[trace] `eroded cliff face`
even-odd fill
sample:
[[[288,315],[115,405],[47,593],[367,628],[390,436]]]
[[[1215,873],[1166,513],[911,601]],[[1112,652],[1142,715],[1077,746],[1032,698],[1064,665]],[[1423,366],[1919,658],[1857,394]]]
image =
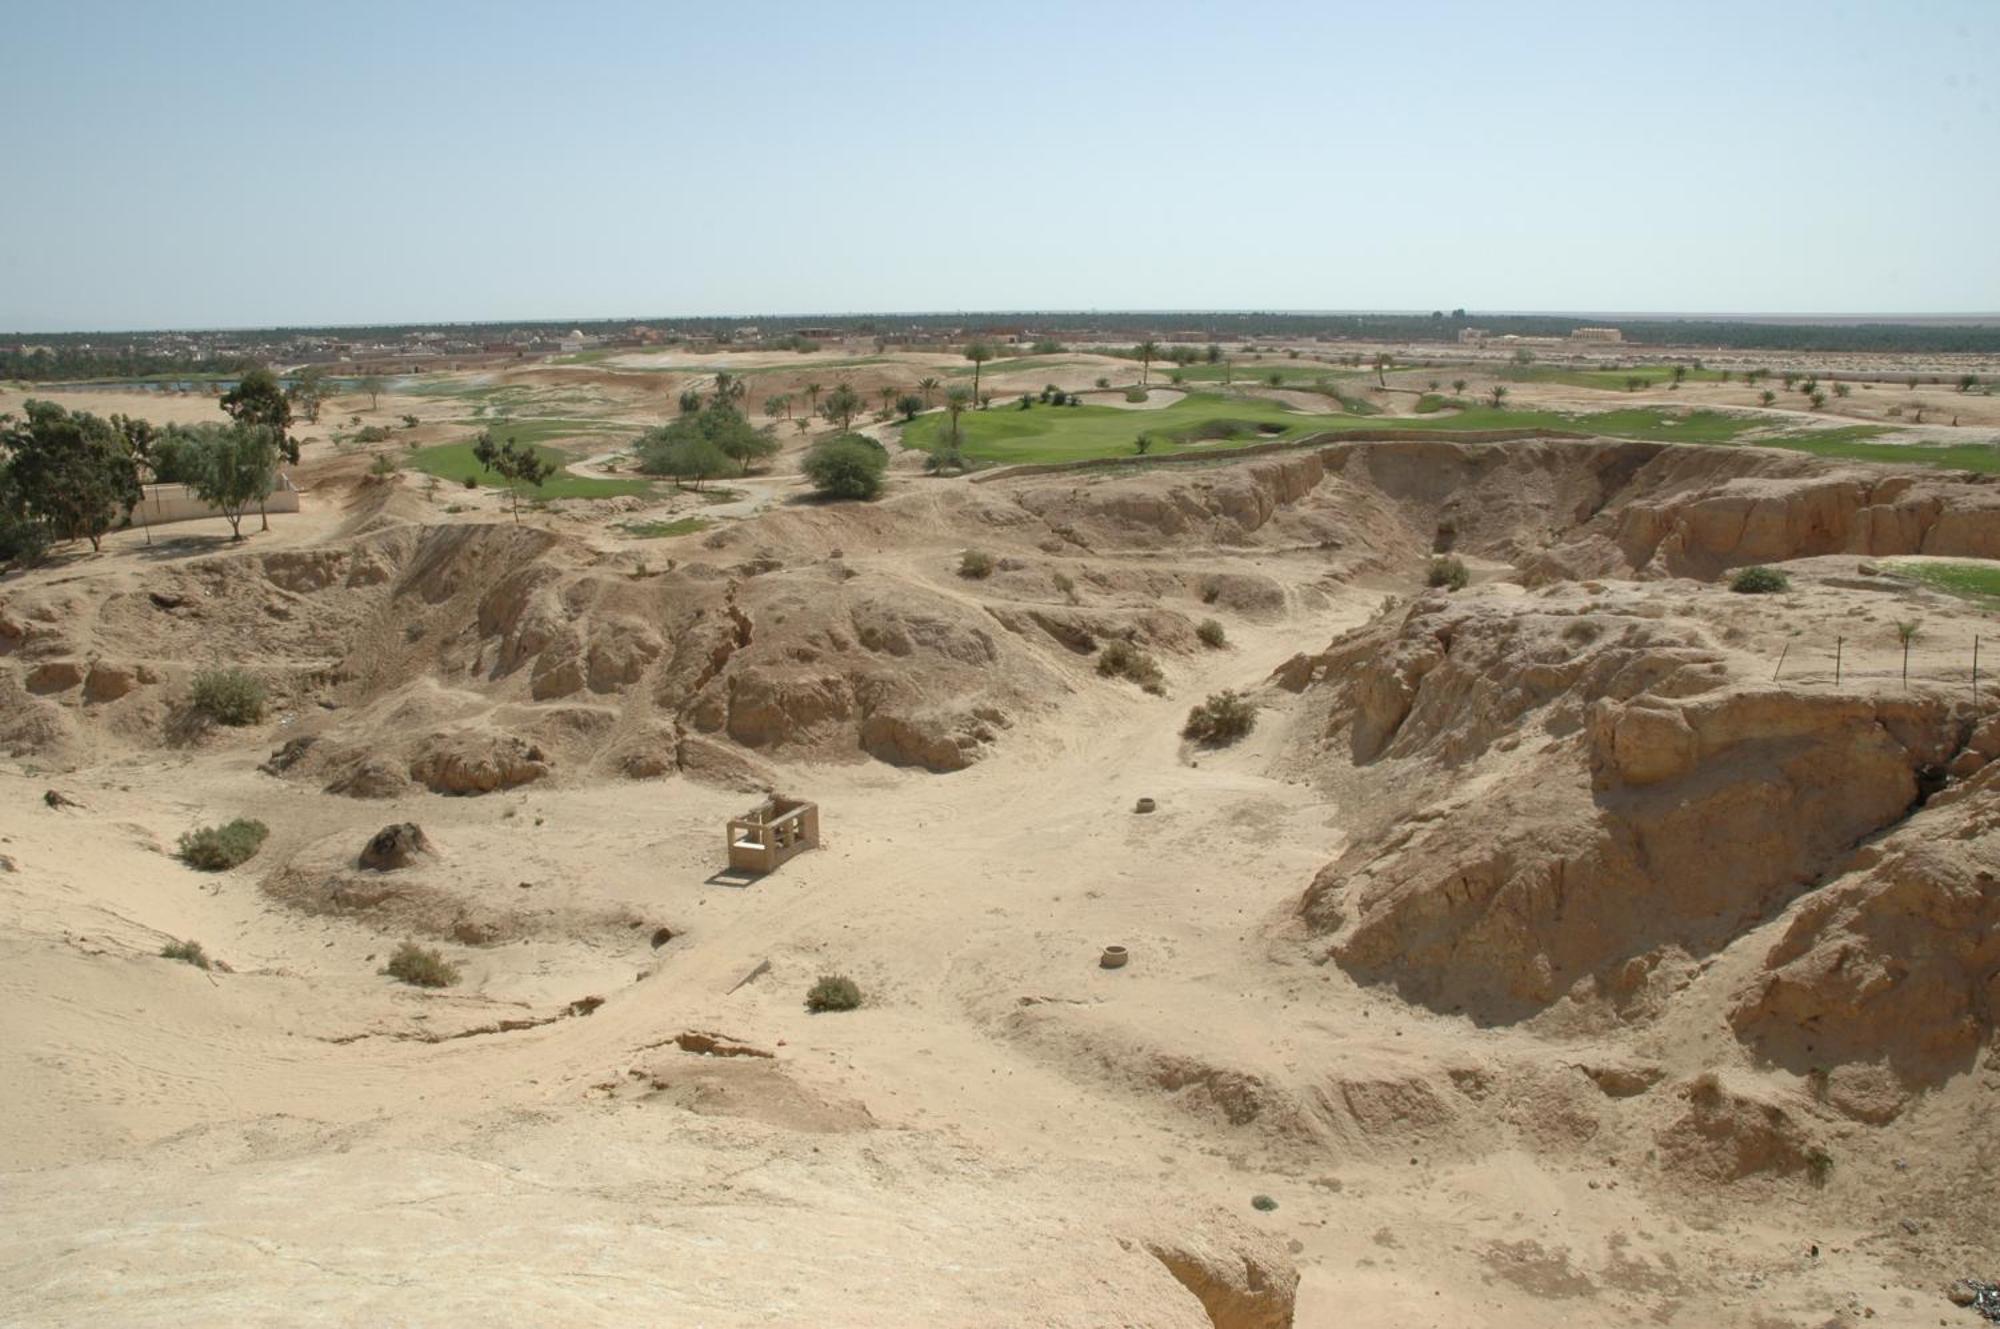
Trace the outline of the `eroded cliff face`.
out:
[[[1940,696],[1806,692],[1748,679],[1699,612],[1638,619],[1613,604],[1486,596],[1402,606],[1289,673],[1293,683],[1325,691],[1324,737],[1330,758],[1370,765],[1383,792],[1405,789],[1409,805],[1323,870],[1302,897],[1299,914],[1329,959],[1368,981],[1391,983],[1408,998],[1489,1021],[1519,1020],[1566,997],[1635,1014],[1647,1010],[1684,975],[1688,962],[1715,953],[1847,864],[1865,840],[1899,824],[1971,749],[1971,720],[1960,703]]]

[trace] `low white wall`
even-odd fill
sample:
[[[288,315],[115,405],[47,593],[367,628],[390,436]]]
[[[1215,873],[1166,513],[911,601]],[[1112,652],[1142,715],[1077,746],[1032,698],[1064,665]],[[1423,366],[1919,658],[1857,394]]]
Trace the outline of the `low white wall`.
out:
[[[222,516],[220,509],[197,497],[185,484],[164,484],[142,486],[143,497],[133,510],[129,522],[133,528]],[[281,473],[276,487],[263,504],[263,510],[272,513],[297,513],[300,509],[300,491],[293,486],[288,477]],[[254,503],[249,510],[255,513],[258,509]]]

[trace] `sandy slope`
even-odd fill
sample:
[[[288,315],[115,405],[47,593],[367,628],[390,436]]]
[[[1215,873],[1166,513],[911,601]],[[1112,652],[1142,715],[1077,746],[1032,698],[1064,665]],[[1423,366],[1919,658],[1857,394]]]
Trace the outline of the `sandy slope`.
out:
[[[1983,1065],[1941,1086],[1883,1130],[1841,1123],[1831,1185],[1757,1176],[1722,1185],[1663,1169],[1650,1143],[1681,1109],[1677,1086],[1714,1067],[1747,1093],[1795,1095],[1794,1081],[1737,1050],[1724,1012],[1783,922],[1760,924],[1656,1020],[1482,1024],[1404,1001],[1315,956],[1296,920],[1302,890],[1403,792],[1300,763],[1326,723],[1315,695],[1263,686],[1280,664],[1368,621],[1388,593],[1413,591],[1444,454],[1406,451],[1411,488],[1375,494],[1279,466],[1013,487],[932,487],[865,513],[775,512],[672,549],[720,565],[763,548],[804,567],[837,541],[856,580],[1007,643],[996,669],[1047,690],[967,769],[940,776],[806,747],[757,750],[785,787],[822,802],[827,845],[750,887],[719,879],[721,821],[751,796],[691,777],[611,779],[565,753],[558,778],[476,798],[347,799],[257,768],[288,735],[318,722],[309,691],[258,730],[175,748],[74,707],[95,738],[77,770],[21,754],[0,775],[0,1087],[0,1294],[15,1323],[550,1323],[1232,1325],[1283,1323],[1272,1287],[1298,1268],[1297,1323],[1318,1325],[1935,1323],[1935,1282],[1977,1237],[1935,1216],[1984,1155],[1961,1142],[1992,1082]],[[305,914],[260,889],[283,864],[332,865],[386,822],[419,820],[440,854],[416,881],[451,880],[482,910],[531,909],[538,924],[495,945],[446,944],[467,978],[445,994],[405,989],[374,972],[402,932],[359,915]],[[1175,649],[1159,623],[1168,696],[1101,679],[1060,645],[993,626],[1002,612],[1069,612],[1039,570],[1053,529],[1091,614],[1134,624],[1161,610],[1224,621],[1228,650]],[[162,575],[122,536],[111,555],[0,584],[0,611],[77,606],[62,630],[116,651],[120,619],[91,617]],[[1523,515],[1534,480],[1486,480],[1457,526],[1496,603],[1523,596],[1496,550],[1552,542]],[[164,853],[183,829],[243,814],[274,828],[258,860],[216,877],[191,873]],[[1265,709],[1256,735],[1223,754],[1186,749],[1176,733],[1189,702],[1222,685],[1255,690]],[[327,481],[302,517],[242,555],[360,538]],[[337,587],[279,602],[292,616],[237,639],[283,645],[362,592]],[[808,1015],[802,993],[826,971],[852,974],[869,998],[857,1013]],[[1863,605],[1864,593],[1821,583],[1787,619],[1808,633]],[[979,584],[950,575],[956,550],[977,541],[1030,564]],[[759,587],[791,575],[737,573],[765,643],[796,604]],[[232,972],[206,973],[156,957],[165,938],[198,937]],[[1588,1070],[1656,1067],[1660,1088],[1614,1097]],[[1464,797],[1532,772],[1526,750],[1478,770]],[[344,700],[385,750],[403,738],[385,712]],[[1653,580],[1621,592],[1666,611],[1689,583]],[[1224,574],[1268,590],[1202,605],[1199,587]],[[1097,969],[1099,947],[1129,945],[1127,970]],[[470,675],[416,685],[469,701]],[[1266,1293],[1232,1302],[1216,1288],[1248,1277]],[[1775,457],[1768,501],[1804,461]],[[1177,1275],[1204,1266],[1210,1308]],[[47,808],[50,786],[83,806]]]

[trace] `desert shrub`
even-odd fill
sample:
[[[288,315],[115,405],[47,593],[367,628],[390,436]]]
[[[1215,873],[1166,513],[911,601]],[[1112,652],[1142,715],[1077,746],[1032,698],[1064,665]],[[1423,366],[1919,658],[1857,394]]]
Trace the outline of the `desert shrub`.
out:
[[[1814,1147],[1807,1150],[1804,1156],[1808,1174],[1812,1184],[1817,1188],[1823,1188],[1827,1185],[1833,1171],[1834,1161],[1830,1154],[1822,1148]]]
[[[1052,580],[1056,589],[1073,602],[1076,600],[1075,582],[1068,574],[1058,571],[1053,574]]]
[[[409,985],[430,988],[455,986],[461,979],[460,968],[450,962],[435,948],[424,948],[411,941],[405,941],[396,948],[383,972]]]
[[[419,421],[418,417],[412,414],[406,414],[400,417],[404,428],[407,429],[414,429],[418,427]]]
[[[256,854],[269,833],[267,826],[258,820],[238,818],[222,826],[203,827],[183,834],[178,841],[177,856],[190,866],[203,871],[223,871],[239,865]]]
[[[972,549],[963,552],[957,571],[959,576],[969,579],[984,579],[990,576],[994,568],[994,561],[989,554],[982,550]]]
[[[1729,585],[1730,590],[1737,593],[1752,594],[1781,593],[1789,589],[1789,576],[1780,570],[1760,565],[1754,565],[1740,570],[1732,576]]]
[[[878,442],[861,435],[843,434],[815,445],[803,459],[802,470],[817,492],[827,497],[853,499],[872,499],[880,493],[887,460],[886,452]]]
[[[199,941],[189,940],[184,941],[174,940],[164,945],[159,954],[163,958],[185,962],[203,970],[211,968],[211,963]]]
[[[1462,559],[1455,556],[1440,556],[1432,559],[1427,575],[1427,585],[1432,588],[1441,588],[1453,591],[1463,589],[1469,583],[1469,573]]]
[[[1126,390],[1124,399],[1129,403],[1145,403],[1148,399],[1148,390],[1140,387],[1134,387]]]
[[[861,1004],[862,995],[855,981],[843,975],[823,975],[814,984],[806,996],[807,1009],[814,1012],[854,1010]]]
[[[1109,389],[1111,380],[1107,377],[1098,377],[1095,381],[1095,386],[1099,389]]]
[[[1224,628],[1218,621],[1211,618],[1203,620],[1196,629],[1196,635],[1203,645],[1213,649],[1222,648],[1226,643],[1226,634]]]
[[[266,700],[264,685],[253,676],[239,669],[223,669],[199,672],[192,680],[189,705],[195,714],[216,723],[232,726],[243,726],[261,721]]]
[[[386,453],[377,453],[371,465],[371,475],[377,478],[387,478],[398,473],[399,467],[394,458]]]
[[[1234,742],[1250,733],[1255,725],[1255,706],[1245,698],[1230,689],[1212,694],[1190,711],[1182,733],[1184,737],[1209,746],[1223,746]]]
[[[1117,639],[1108,643],[1098,658],[1096,671],[1104,677],[1124,677],[1138,684],[1146,691],[1157,694],[1163,692],[1163,675],[1156,661],[1148,654],[1127,640]]]
[[[387,427],[376,425],[363,427],[356,431],[352,437],[354,442],[362,444],[371,444],[386,441],[391,437],[391,432]]]
[[[476,474],[467,474],[463,479],[463,487],[467,489],[476,489],[479,483]]]

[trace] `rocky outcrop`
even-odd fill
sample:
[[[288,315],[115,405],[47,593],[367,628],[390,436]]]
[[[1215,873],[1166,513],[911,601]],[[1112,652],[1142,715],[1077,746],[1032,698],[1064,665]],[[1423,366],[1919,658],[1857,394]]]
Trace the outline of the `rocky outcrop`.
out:
[[[409,767],[410,778],[435,792],[448,795],[478,795],[537,781],[551,775],[552,767],[541,748],[516,736],[474,730],[436,735],[425,741]]]
[[[1198,1299],[1215,1329],[1289,1329],[1293,1322],[1298,1275],[1291,1259],[1275,1239],[1238,1223],[1224,1223],[1218,1218],[1205,1229],[1146,1241],[1145,1248],[1184,1287]]]
[[[2000,767],[1988,767],[1972,780],[1941,793],[1896,833],[1862,850],[1844,874],[1797,904],[1784,931],[1730,1011],[1731,1025],[1753,1050],[1800,1073],[1847,1064],[1877,1064],[1892,1072],[1893,1084],[1839,1076],[1830,1088],[1837,1107],[1863,1118],[1895,1114],[1911,1091],[1967,1068],[1993,1035],[2000,1012],[2000,801]]]
[[[432,852],[430,843],[419,825],[411,821],[387,825],[371,837],[359,855],[359,866],[377,871],[390,871],[410,866],[421,855]]]
[[[1734,679],[1694,619],[1554,615],[1531,599],[1478,598],[1441,608],[1419,603],[1329,650],[1327,750],[1357,762],[1389,762],[1418,776],[1408,811],[1357,841],[1316,878],[1299,905],[1308,928],[1328,939],[1325,954],[1365,980],[1394,983],[1407,997],[1488,1020],[1515,1020],[1570,995],[1639,1014],[1680,981],[1685,957],[1711,954],[1845,864],[1858,845],[1907,817],[1961,749],[1967,725],[1950,701],[1922,696],[1814,694]],[[1394,791],[1396,775],[1380,774],[1381,788]]]

